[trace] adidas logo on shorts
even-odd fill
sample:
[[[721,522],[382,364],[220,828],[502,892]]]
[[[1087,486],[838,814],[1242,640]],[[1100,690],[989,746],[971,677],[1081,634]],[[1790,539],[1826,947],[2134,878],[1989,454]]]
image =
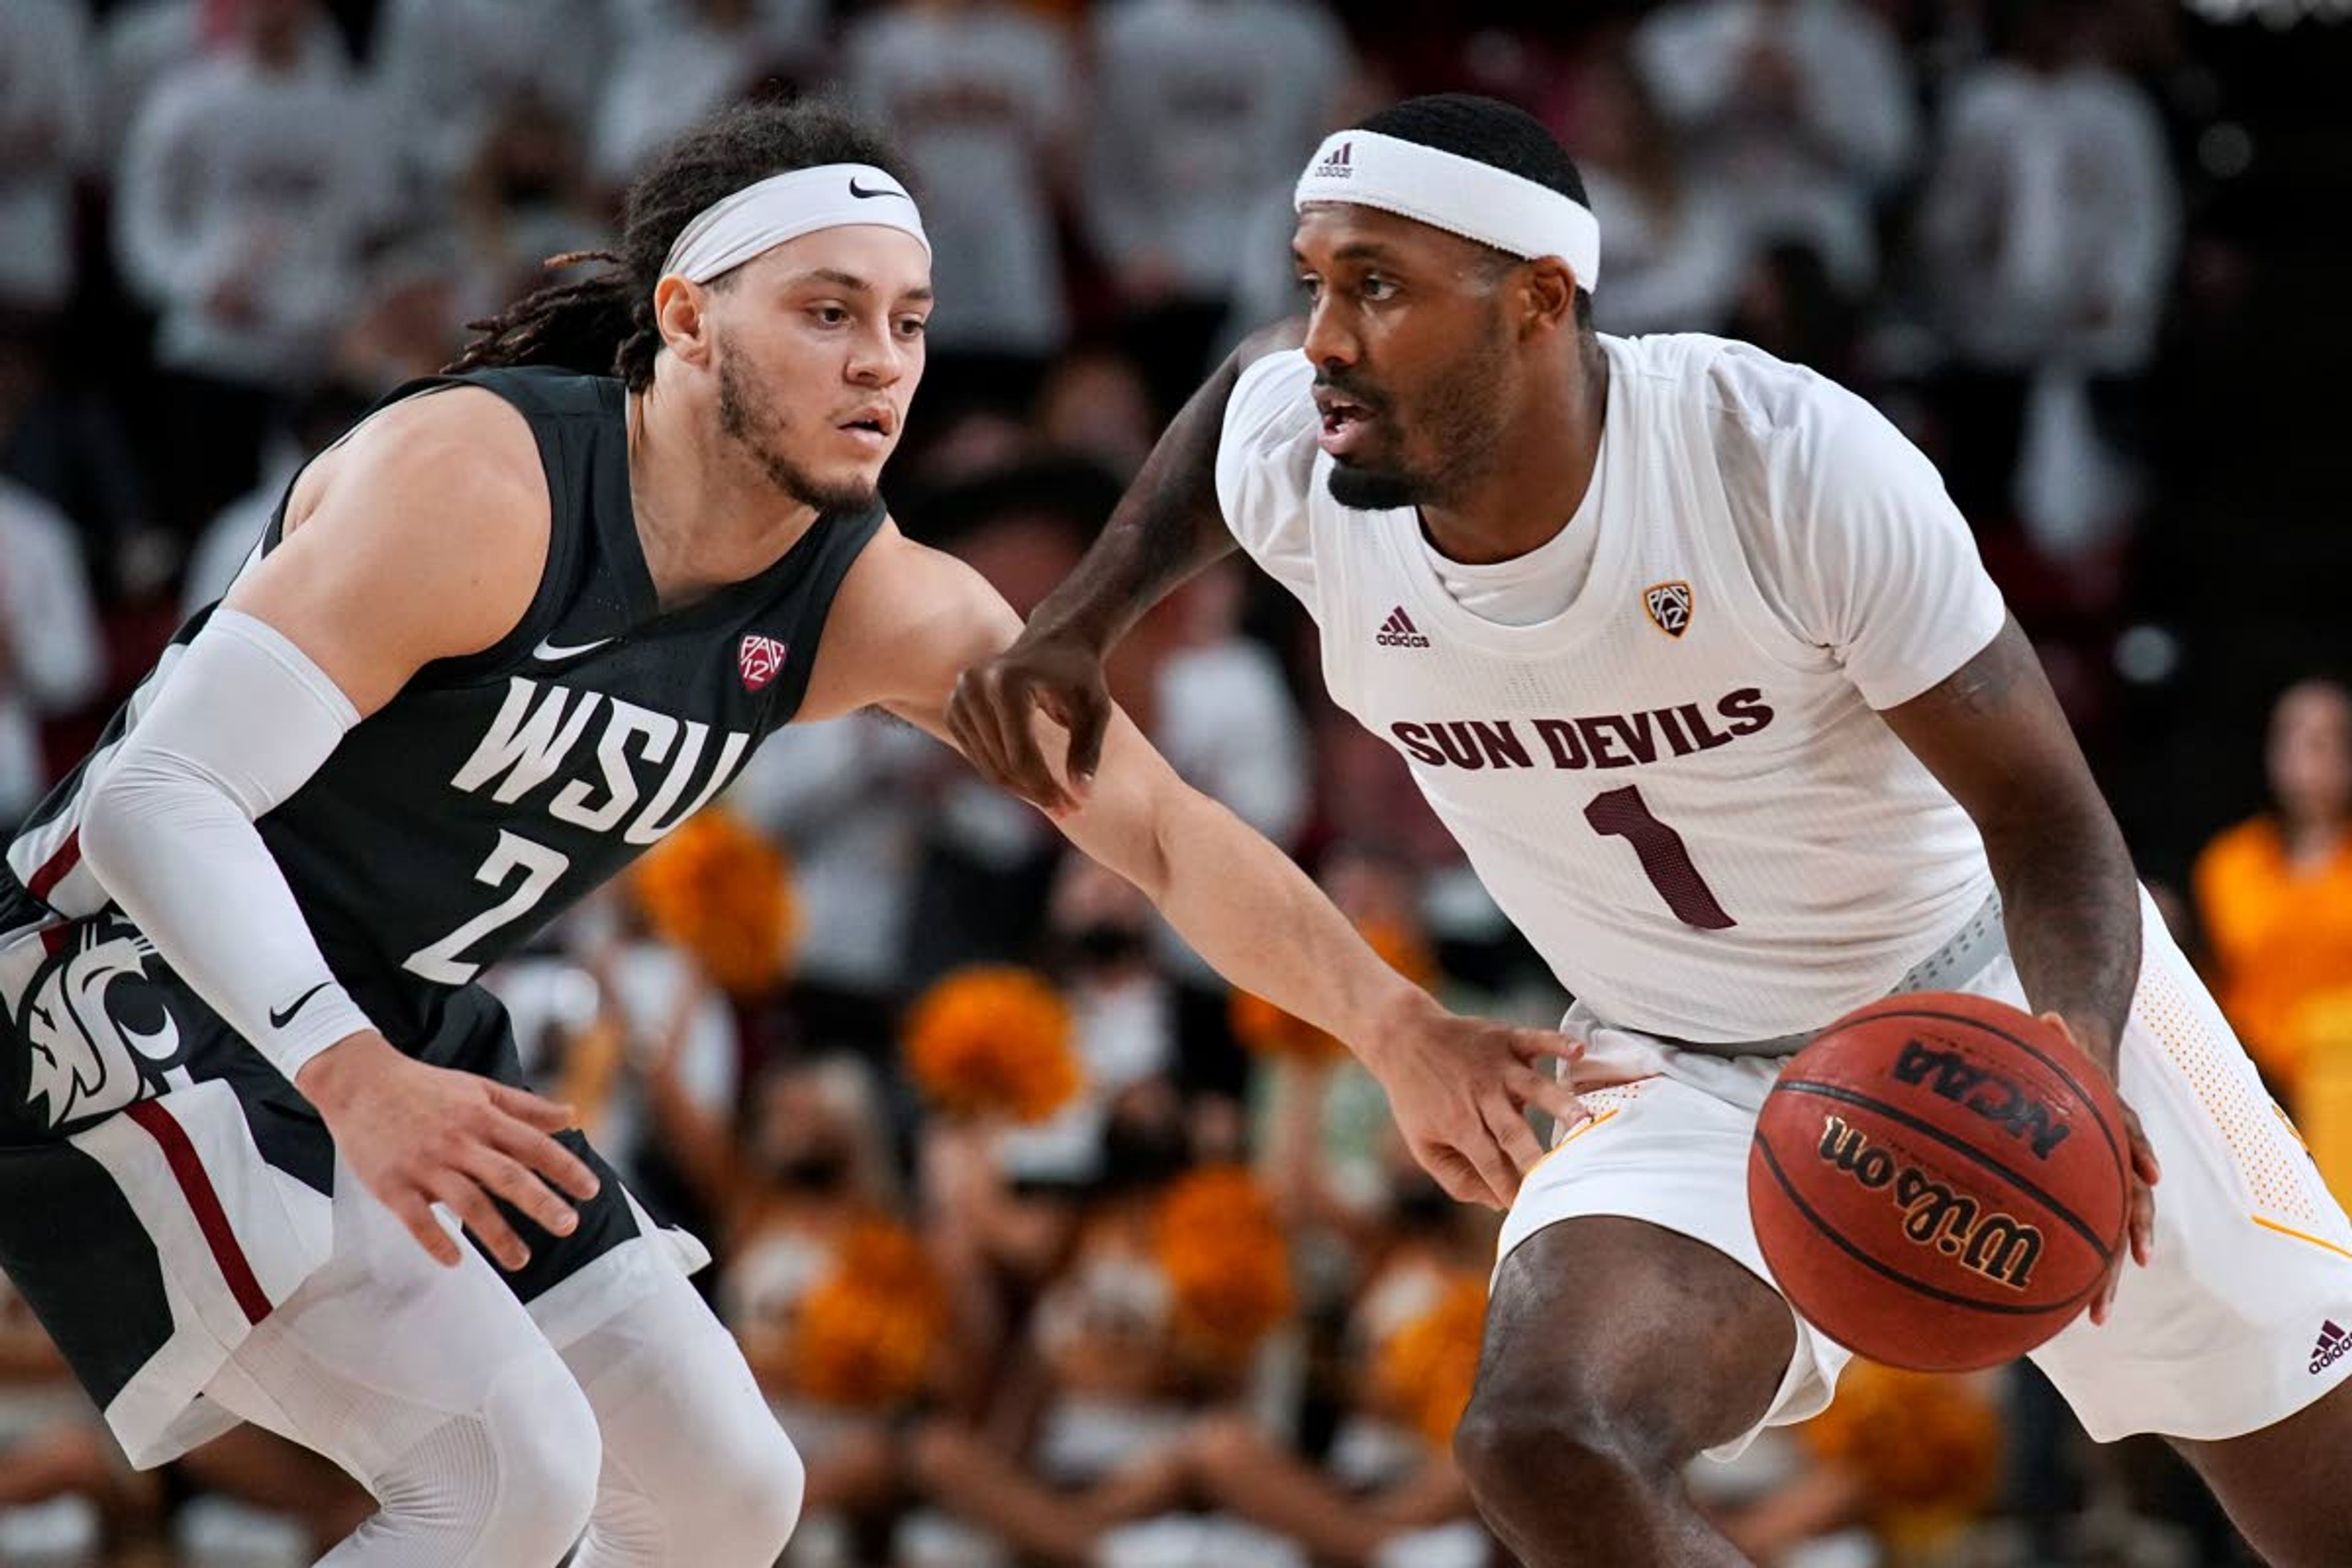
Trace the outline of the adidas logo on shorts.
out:
[[[2310,1373],[2318,1374],[2348,1353],[2352,1353],[2352,1335],[2331,1320],[2325,1321],[2315,1348],[2309,1368]]]
[[[1431,647],[1430,640],[1419,632],[1402,606],[1397,606],[1382,624],[1376,636],[1376,644],[1390,647],[1425,648]]]

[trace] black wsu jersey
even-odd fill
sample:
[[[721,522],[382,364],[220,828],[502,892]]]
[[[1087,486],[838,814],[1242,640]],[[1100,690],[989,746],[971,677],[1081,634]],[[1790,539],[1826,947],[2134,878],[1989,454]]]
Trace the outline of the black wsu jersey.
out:
[[[849,566],[885,515],[824,514],[782,559],[758,576],[665,614],[656,603],[629,500],[625,390],[617,381],[541,368],[495,371],[413,383],[394,397],[421,395],[444,385],[477,384],[499,395],[526,416],[536,438],[550,490],[552,525],[546,569],[528,613],[499,644],[478,655],[427,666],[387,704],[354,728],[305,786],[257,824],[326,955],[354,1000],[395,1045],[437,1058],[432,1044],[454,999],[487,967],[621,869],[724,788],[766,734],[793,717],[803,693],[829,605]],[[83,800],[154,690],[200,629],[202,614],[184,627],[92,754],[50,795],[15,840],[0,879],[0,933],[33,921],[81,921],[108,911],[108,894],[79,859],[77,826]],[[118,1107],[131,1085],[68,1105],[32,1088],[54,1128]],[[262,542],[274,549],[281,535],[283,502]],[[139,953],[141,978],[164,967],[150,953]]]

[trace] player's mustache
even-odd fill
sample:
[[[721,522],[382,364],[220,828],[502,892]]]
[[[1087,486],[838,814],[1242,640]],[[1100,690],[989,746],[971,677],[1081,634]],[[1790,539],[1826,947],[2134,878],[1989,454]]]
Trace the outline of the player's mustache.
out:
[[[1318,374],[1314,383],[1315,390],[1331,392],[1375,414],[1386,412],[1387,401],[1383,395],[1353,378],[1327,374]]]

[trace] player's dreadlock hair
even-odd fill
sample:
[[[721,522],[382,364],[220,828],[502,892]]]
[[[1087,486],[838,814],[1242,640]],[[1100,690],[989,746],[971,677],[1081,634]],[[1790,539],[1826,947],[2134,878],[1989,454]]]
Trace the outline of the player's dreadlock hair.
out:
[[[880,167],[913,188],[897,153],[881,132],[827,100],[802,100],[784,104],[754,103],[730,110],[679,138],[628,190],[618,251],[579,252],[550,259],[550,268],[587,260],[606,262],[606,269],[582,281],[541,288],[490,320],[467,323],[479,335],[449,367],[449,372],[540,363],[621,377],[633,392],[650,384],[661,340],[654,317],[653,294],[670,248],[688,223],[704,209],[737,191],[776,174],[835,163],[862,163]]]
[[[1529,113],[1499,100],[1466,93],[1446,93],[1410,98],[1370,115],[1358,128],[1477,161],[1565,195],[1580,205],[1591,205],[1583,180],[1572,159],[1550,132]],[[1574,303],[1578,326],[1589,332],[1592,325],[1591,290],[1580,280]]]

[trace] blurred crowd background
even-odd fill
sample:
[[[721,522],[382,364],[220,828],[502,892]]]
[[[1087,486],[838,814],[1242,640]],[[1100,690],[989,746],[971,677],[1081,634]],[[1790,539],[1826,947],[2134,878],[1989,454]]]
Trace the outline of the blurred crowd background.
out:
[[[480,318],[610,234],[619,192],[664,138],[740,97],[835,92],[887,121],[913,160],[938,259],[930,371],[885,489],[903,526],[968,558],[1025,611],[1072,565],[1183,394],[1242,331],[1290,310],[1289,187],[1322,132],[1403,93],[1467,88],[1524,104],[1580,158],[1604,234],[1603,330],[1725,331],[1864,390],[1936,458],[2060,688],[2151,882],[2340,1193],[2352,1196],[2352,739],[2336,364],[2352,340],[2332,218],[2352,191],[2343,7],[2120,0],[1713,0],[1434,6],[1286,0],[4,0],[0,26],[0,817],[15,817],[79,754],[184,614],[218,595],[297,467],[394,384],[440,367]],[[1332,1042],[1220,984],[1122,883],[1065,854],[1047,823],[904,727],[858,717],[777,737],[723,800],[530,956],[492,975],[535,1067],[655,1206],[712,1242],[707,1285],[812,1466],[809,1518],[788,1562],[835,1568],[1464,1568],[1494,1562],[1445,1448],[1472,1372],[1494,1218],[1451,1205],[1397,1148],[1376,1089]],[[2093,1448],[2031,1371],[1932,1381],[1857,1368],[1836,1411],[1692,1479],[1738,1542],[1767,1564],[2196,1564],[2240,1562],[2227,1529],[2158,1443]],[[1231,563],[1178,595],[1117,656],[1115,691],[1184,774],[1300,857],[1393,962],[1464,1008],[1549,1022],[1566,1000],[1481,891],[1391,752],[1330,709],[1296,606]],[[0,1283],[0,1563],[298,1563],[355,1523],[367,1500],[321,1463],[247,1430],[153,1476],[129,1474],[40,1334]]]

